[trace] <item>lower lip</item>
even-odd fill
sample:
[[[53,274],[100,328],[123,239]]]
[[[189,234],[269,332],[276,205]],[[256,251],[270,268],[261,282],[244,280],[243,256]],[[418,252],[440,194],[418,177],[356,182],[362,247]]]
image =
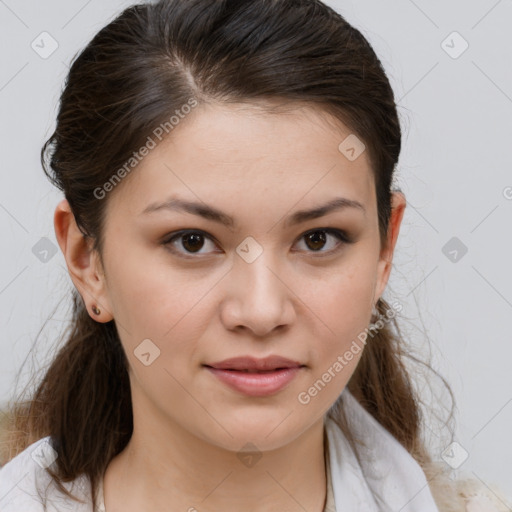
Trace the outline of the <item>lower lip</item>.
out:
[[[252,373],[240,371],[226,370],[209,367],[205,367],[223,382],[237,391],[249,396],[268,396],[277,393],[293,380],[302,367],[297,367],[282,369],[264,373]]]

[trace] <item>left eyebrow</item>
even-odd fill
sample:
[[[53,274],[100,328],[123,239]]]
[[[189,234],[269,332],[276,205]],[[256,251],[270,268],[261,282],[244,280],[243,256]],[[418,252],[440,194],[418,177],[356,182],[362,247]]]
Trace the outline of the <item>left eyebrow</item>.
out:
[[[238,226],[233,218],[227,214],[215,208],[204,203],[198,202],[188,201],[176,198],[171,198],[163,202],[150,204],[140,214],[146,214],[164,210],[181,211],[202,217],[209,220],[219,223],[232,229]],[[352,208],[360,210],[366,215],[365,207],[358,201],[346,198],[340,197],[334,199],[323,205],[310,209],[297,211],[288,217],[284,224],[285,228],[291,226],[322,217],[334,211]]]
[[[366,209],[359,201],[346,198],[340,197],[334,199],[323,205],[311,209],[298,211],[291,215],[285,222],[284,226],[286,227],[298,224],[310,220],[322,217],[334,211],[352,208],[360,210],[366,217]]]

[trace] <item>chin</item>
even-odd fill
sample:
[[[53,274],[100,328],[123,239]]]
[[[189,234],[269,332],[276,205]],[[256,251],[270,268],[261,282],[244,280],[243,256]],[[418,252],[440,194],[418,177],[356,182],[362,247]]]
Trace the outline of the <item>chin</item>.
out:
[[[293,422],[289,421],[292,417],[287,409],[282,409],[279,413],[271,414],[246,413],[242,418],[235,418],[231,421],[226,420],[221,423],[224,428],[215,429],[216,437],[211,438],[212,430],[207,431],[207,441],[220,447],[234,452],[247,451],[253,451],[252,444],[259,451],[268,451],[278,449],[290,443],[307,429],[308,425],[298,425],[295,418]]]

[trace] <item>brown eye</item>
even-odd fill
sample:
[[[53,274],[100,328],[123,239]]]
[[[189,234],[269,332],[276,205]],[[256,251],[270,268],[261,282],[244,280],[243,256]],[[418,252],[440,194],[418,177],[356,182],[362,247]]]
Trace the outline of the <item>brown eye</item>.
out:
[[[187,255],[200,254],[207,254],[212,252],[210,251],[201,251],[205,245],[208,250],[208,241],[214,249],[215,245],[210,237],[201,231],[180,231],[161,243],[173,252],[181,255],[187,258]]]
[[[305,236],[307,246],[313,250],[316,251],[322,248],[326,241],[325,232],[321,231],[316,231]]]
[[[345,232],[335,229],[317,229],[306,233],[302,235],[300,240],[304,239],[306,248],[304,252],[319,253],[319,255],[328,254],[335,252],[345,244],[352,243],[351,239]],[[325,250],[322,250],[325,246],[329,247]],[[329,243],[330,239],[334,241]]]
[[[186,250],[191,252],[195,252],[199,250],[203,247],[204,243],[204,236],[200,234],[196,233],[191,233],[189,234],[182,235],[183,240],[182,245]]]
[[[189,230],[174,233],[161,243],[173,253],[185,258],[189,257],[194,259],[194,255],[206,255],[218,252],[214,250],[216,245],[212,237],[199,230]],[[347,233],[340,230],[330,228],[311,230],[300,236],[300,241],[304,240],[305,248],[301,248],[300,251],[320,256],[333,254],[339,250],[345,245],[353,242]],[[208,250],[208,244],[210,244],[212,250]]]

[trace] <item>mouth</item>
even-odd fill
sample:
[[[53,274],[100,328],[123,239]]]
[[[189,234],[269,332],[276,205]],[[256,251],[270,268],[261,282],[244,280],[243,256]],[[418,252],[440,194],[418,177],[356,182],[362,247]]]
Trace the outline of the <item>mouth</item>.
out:
[[[279,355],[271,355],[264,358],[258,358],[248,355],[244,356],[239,356],[203,365],[218,369],[240,371],[256,372],[263,371],[274,371],[288,368],[292,368],[304,366],[301,362],[289,359]]]
[[[250,373],[261,374],[265,374],[274,373],[278,371],[283,370],[302,367],[304,365],[285,367],[279,367],[271,369],[262,370],[252,369],[245,369],[223,368],[219,368],[212,366],[208,365],[204,365],[205,367],[220,370],[232,372]]]
[[[301,365],[292,367],[279,367],[265,370],[247,369],[216,368],[209,365],[203,365],[215,378],[230,389],[246,396],[255,397],[263,397],[275,395],[285,389],[305,366]]]

